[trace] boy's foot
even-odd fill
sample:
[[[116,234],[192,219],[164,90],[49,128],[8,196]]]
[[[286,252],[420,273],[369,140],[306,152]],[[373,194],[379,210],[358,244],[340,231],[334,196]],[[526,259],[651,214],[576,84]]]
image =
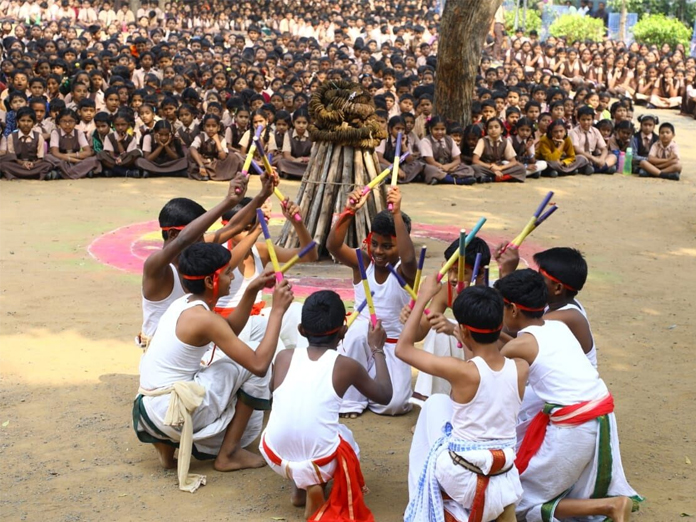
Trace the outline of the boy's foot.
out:
[[[428,185],[436,185],[438,182],[438,180],[434,178],[432,179],[428,182]]]
[[[313,485],[308,487],[306,492],[307,496],[307,500],[305,510],[305,518],[308,519],[321,508],[325,501],[324,490],[323,485]]]
[[[158,454],[159,460],[164,469],[175,469],[177,466],[177,461],[174,457],[175,449],[174,447],[163,443],[153,443],[154,446]]]
[[[346,412],[348,413],[343,413],[339,414],[339,417],[345,419],[355,419],[362,415],[362,412]]]
[[[680,177],[680,173],[660,173],[658,178],[676,181],[679,181]]]
[[[638,173],[639,177],[650,177],[650,174],[642,168],[638,170]]]
[[[529,173],[527,177],[531,179],[539,179],[540,177],[541,172],[536,172],[531,174],[530,175]]]
[[[128,170],[126,170],[126,178],[130,177],[135,178],[140,178],[141,176],[139,171],[138,170],[130,169]]]
[[[475,178],[471,177],[468,177],[464,178],[455,178],[455,184],[458,185],[463,185],[467,186],[475,184],[476,182]]]
[[[106,178],[110,178],[113,176],[113,172],[109,169],[105,169],[103,172],[103,173]]]
[[[59,175],[57,171],[55,170],[51,170],[47,175],[45,179],[48,180],[54,180],[58,179]]]
[[[92,178],[94,177],[94,173],[93,171],[89,171],[86,176],[86,177],[91,179]]]
[[[292,505],[296,507],[302,507],[306,506],[307,494],[306,490],[300,489],[296,486],[294,482],[292,482],[292,486],[291,501]]]
[[[614,166],[607,168],[603,173],[608,175],[612,175],[616,173],[617,170],[615,166]]]
[[[237,471],[237,470],[259,468],[264,467],[266,464],[264,458],[245,449],[239,447],[230,455],[226,455],[218,454],[213,466],[215,470],[222,472]]]
[[[611,503],[611,513],[608,518],[609,518],[614,522],[629,522],[630,517],[633,505],[633,501],[627,497],[615,497],[617,498],[608,499]]]
[[[556,178],[559,176],[558,172],[554,170],[546,170],[542,175],[543,177]]]
[[[150,174],[148,171],[143,171],[142,174],[142,178],[149,178]]]
[[[580,174],[587,175],[591,175],[595,172],[593,167],[590,165],[588,165],[583,168],[583,169],[579,171]]]

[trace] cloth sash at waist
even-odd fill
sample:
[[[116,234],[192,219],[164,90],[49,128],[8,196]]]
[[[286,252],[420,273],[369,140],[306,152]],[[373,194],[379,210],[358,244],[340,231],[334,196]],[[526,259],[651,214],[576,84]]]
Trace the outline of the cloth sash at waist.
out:
[[[144,396],[155,397],[170,394],[169,404],[164,421],[164,425],[181,427],[181,435],[179,443],[179,450],[177,468],[177,472],[179,483],[179,489],[183,491],[195,492],[198,487],[206,484],[206,475],[188,474],[191,459],[193,442],[193,429],[192,414],[202,402],[205,396],[205,388],[193,381],[179,381],[168,387],[154,390],[139,389],[138,393]]]
[[[431,522],[445,522],[445,512],[442,492],[436,476],[436,465],[439,455],[446,450],[459,456],[465,455],[468,462],[473,464],[484,474],[477,474],[476,490],[469,517],[470,522],[481,522],[485,504],[485,493],[491,476],[498,474],[501,470],[513,468],[515,439],[483,441],[471,441],[452,438],[452,424],[448,422],[443,427],[444,435],[433,444],[427,457],[426,462],[419,478],[417,495],[411,499],[404,518],[405,522],[420,522],[424,520]]]
[[[249,315],[252,316],[256,316],[261,315],[261,311],[263,310],[266,305],[266,301],[260,301],[253,305]],[[225,308],[226,307],[214,307],[214,312],[220,315],[225,318],[229,317],[229,316],[235,309],[235,307]]]
[[[531,422],[527,430],[517,455],[515,463],[521,475],[526,470],[532,457],[538,452],[544,440],[549,423],[569,426],[581,424],[614,412],[614,403],[613,396],[609,393],[605,396],[597,399],[563,407],[556,405],[546,404],[541,412],[537,414]]]
[[[324,466],[337,459],[337,465],[334,477],[334,483],[330,496],[321,508],[308,519],[309,522],[374,522],[374,517],[365,504],[363,498],[363,489],[365,485],[358,458],[350,444],[341,437],[336,451],[325,457],[311,461],[312,465],[316,467]],[[284,469],[292,468],[293,463],[283,460],[266,444],[265,435],[262,439],[262,448],[272,463]],[[322,479],[319,475],[319,484]]]

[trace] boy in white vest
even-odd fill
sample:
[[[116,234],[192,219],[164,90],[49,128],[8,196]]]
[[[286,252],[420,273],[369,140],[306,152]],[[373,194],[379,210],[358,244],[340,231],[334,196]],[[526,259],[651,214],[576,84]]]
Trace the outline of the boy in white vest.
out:
[[[275,472],[293,481],[292,503],[296,506],[305,506],[305,518],[311,520],[374,520],[362,500],[363,480],[358,459],[359,450],[350,430],[339,423],[339,411],[342,398],[350,387],[354,387],[375,403],[386,404],[391,400],[392,389],[384,352],[386,333],[379,323],[368,331],[367,343],[374,361],[375,379],[371,378],[359,363],[338,353],[336,348],[346,332],[344,304],[336,292],[325,290],[312,294],[303,305],[300,333],[308,339],[309,347],[282,351],[276,356],[271,383],[273,394],[273,406],[269,420],[261,440],[260,451]],[[330,499],[325,504],[324,489],[332,478],[334,483]]]
[[[506,329],[517,337],[506,344],[500,353],[508,357],[522,358],[530,365],[528,383],[532,390],[544,403],[543,408],[532,421],[527,429],[515,462],[520,474],[524,495],[516,509],[518,519],[533,522],[581,517],[602,516],[617,522],[626,522],[642,498],[628,484],[622,467],[613,398],[572,332],[563,322],[546,319],[544,315],[548,299],[547,285],[542,274],[530,269],[517,271],[497,281],[496,286],[505,301],[504,320]]]
[[[274,293],[274,306],[264,338],[255,350],[240,341],[236,334],[244,327],[257,291],[275,280],[270,270],[253,282],[236,311],[225,319],[212,311],[220,294],[227,291],[233,276],[229,251],[217,244],[195,243],[180,254],[178,268],[188,293],[174,301],[161,318],[160,323],[140,364],[140,385],[133,409],[134,430],[142,442],[153,443],[163,465],[168,469],[177,465],[180,489],[193,492],[206,481],[204,475],[187,474],[192,453],[196,458],[215,458],[214,468],[220,472],[264,466],[263,458],[244,449],[260,434],[263,417],[261,410],[270,408],[267,371],[274,355],[283,314],[293,300],[291,288],[287,280],[277,284]],[[225,354],[207,366],[201,366],[201,357],[214,346]],[[176,446],[179,450],[178,464],[173,458]]]
[[[516,421],[528,373],[528,364],[520,359],[508,359],[500,354],[498,341],[503,325],[503,300],[494,289],[483,286],[465,288],[453,303],[461,339],[471,352],[472,357],[465,361],[459,358],[438,356],[415,348],[419,319],[427,304],[442,289],[435,274],[423,283],[412,313],[406,324],[396,348],[397,356],[419,370],[448,381],[451,385],[451,394],[434,394],[424,404],[417,423],[409,457],[409,504],[404,518],[406,522],[434,521],[514,521],[514,506],[522,497],[522,488],[515,464]]]
[[[394,348],[403,327],[399,319],[401,310],[410,300],[409,296],[389,270],[387,265],[391,264],[409,285],[413,285],[417,267],[416,255],[410,235],[410,218],[401,211],[402,198],[399,187],[388,187],[387,203],[392,205],[392,211],[384,210],[375,216],[371,224],[371,231],[366,240],[366,244],[360,253],[373,296],[376,315],[387,333],[385,354],[393,387],[392,401],[387,405],[371,404],[366,397],[353,388],[346,393],[341,408],[341,415],[356,418],[367,408],[376,413],[387,415],[399,415],[409,412],[412,406],[408,401],[412,393],[410,366],[394,356]],[[364,206],[371,193],[363,195],[361,190],[355,190],[348,198],[346,207],[331,230],[327,240],[327,248],[337,261],[351,269],[355,295],[356,306],[365,301],[365,292],[361,277],[356,250],[345,244],[346,236],[355,213]],[[352,325],[339,349],[341,353],[356,360],[374,377],[374,365],[366,342],[370,316],[366,306],[361,315]]]

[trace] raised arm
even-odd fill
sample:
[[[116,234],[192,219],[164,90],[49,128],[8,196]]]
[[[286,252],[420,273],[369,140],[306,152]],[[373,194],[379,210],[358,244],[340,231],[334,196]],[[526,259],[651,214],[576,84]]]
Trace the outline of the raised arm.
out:
[[[287,197],[281,205],[282,212],[284,216],[292,225],[296,233],[300,243],[299,248],[289,248],[275,247],[275,251],[279,262],[284,263],[288,261],[305,247],[312,242],[312,238],[303,221],[299,221],[295,220],[294,216],[300,213],[300,207]],[[300,260],[300,262],[311,262],[319,260],[318,249],[315,247]],[[261,243],[257,247],[265,264],[269,259],[265,243]]]
[[[261,275],[250,282],[245,291],[242,298],[232,313],[229,314],[227,321],[234,332],[237,336],[243,330],[249,318],[252,308],[255,303],[258,293],[267,287],[272,287],[275,276],[273,269],[267,269]]]
[[[401,206],[402,198],[399,186],[390,186],[387,198],[387,203],[394,205],[392,210],[397,240],[397,246],[401,263],[399,267],[399,272],[411,286],[414,281],[417,268],[417,262],[415,250],[410,234],[404,221],[401,212]]]
[[[143,269],[142,285],[143,295],[148,300],[157,301],[166,297],[171,291],[173,284],[173,273],[168,267],[184,249],[200,239],[208,228],[225,212],[237,204],[244,194],[246,190],[247,181],[245,177],[239,175],[230,181],[227,195],[219,204],[192,222],[177,234],[176,238],[166,244],[163,249],[152,254],[145,262]],[[239,190],[240,194],[235,193]]]
[[[357,263],[357,259],[355,255],[355,250],[345,244],[345,240],[348,230],[356,212],[365,204],[370,193],[363,195],[361,189],[357,189],[348,196],[345,209],[338,218],[336,223],[329,233],[326,246],[332,256],[342,264],[353,269],[353,281],[354,283],[360,280],[360,276]]]

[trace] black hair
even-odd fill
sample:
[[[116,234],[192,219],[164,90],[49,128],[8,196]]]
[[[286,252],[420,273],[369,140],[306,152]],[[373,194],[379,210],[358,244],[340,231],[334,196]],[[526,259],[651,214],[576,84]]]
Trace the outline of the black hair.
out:
[[[591,107],[586,105],[580,108],[579,108],[577,112],[577,116],[578,120],[583,116],[588,116],[588,115],[594,118],[595,112],[595,110]]]
[[[546,284],[542,275],[536,271],[531,269],[524,269],[515,271],[496,282],[494,287],[500,292],[508,307],[513,303],[536,311],[525,310],[519,307],[521,313],[527,317],[532,318],[542,318],[548,299],[548,292]]]
[[[666,123],[662,123],[659,128],[659,132],[661,132],[664,128],[668,129],[673,133],[671,134],[675,134],[675,130],[674,126],[670,123],[668,122],[664,122]]]
[[[530,108],[535,107],[541,110],[541,105],[538,101],[534,100],[530,100],[525,104],[524,109],[524,113],[528,112]]]
[[[301,324],[310,345],[321,346],[330,345],[336,342],[337,338],[341,333],[341,327],[344,323],[346,310],[343,302],[338,294],[331,290],[321,290],[310,295],[303,304],[301,315]]]
[[[221,218],[226,221],[230,220],[239,212],[249,204],[253,199],[249,197],[244,197],[236,206],[222,214]],[[256,220],[256,215],[255,213],[251,223],[255,224]]]
[[[77,114],[74,110],[68,109],[67,108],[61,110],[55,120],[56,124],[60,125],[61,120],[65,117],[69,117],[75,120],[76,125],[80,120],[80,119]]]
[[[78,105],[78,110],[80,110],[84,108],[96,108],[96,104],[95,101],[89,98],[84,98],[86,99],[81,100]]]
[[[158,218],[160,228],[186,226],[205,213],[205,209],[201,205],[190,199],[189,198],[175,198],[166,203],[160,212]],[[162,230],[162,236],[165,241],[168,239],[168,231]]]
[[[473,340],[478,343],[489,344],[496,342],[499,338],[503,319],[504,301],[500,294],[492,288],[480,285],[467,287],[458,295],[453,304],[453,312],[459,324],[479,329],[496,330],[490,333],[480,333],[469,330]]]
[[[628,130],[632,133],[635,133],[635,129],[632,122],[629,120],[621,120],[616,126],[614,130],[618,132],[618,131],[623,130]]]
[[[553,138],[553,129],[559,126],[563,127],[566,132],[566,138],[567,136],[567,130],[565,124],[562,120],[558,119],[560,120],[555,120],[550,123],[547,129],[546,135],[548,139],[552,140]]]
[[[430,134],[432,130],[435,125],[442,124],[446,127],[447,127],[447,123],[445,119],[440,116],[436,115],[430,117],[426,124],[428,134]]]
[[[96,114],[93,120],[95,124],[99,122],[107,123],[109,126],[112,123],[111,116],[108,112],[101,111]]]
[[[587,263],[581,252],[575,249],[566,247],[555,247],[535,254],[533,258],[538,267],[563,284],[566,291],[570,297],[574,297],[578,292],[582,290],[587,279],[588,269]]]
[[[645,121],[649,121],[647,120],[653,121],[654,124],[657,125],[659,124],[659,119],[657,116],[650,114],[644,114],[638,117],[638,122],[642,124]]]
[[[517,131],[518,130],[522,127],[530,127],[533,131],[534,129],[534,123],[531,119],[526,117],[523,117],[518,120],[515,127]]]
[[[478,253],[482,253],[481,260],[481,268],[490,264],[491,256],[490,249],[487,243],[482,239],[478,237],[474,237],[466,248],[465,257],[465,263],[472,266],[474,265],[476,256]],[[447,261],[459,248],[459,240],[457,239],[451,243],[445,251],[444,256]]]
[[[371,232],[384,236],[396,236],[395,224],[394,223],[393,215],[389,210],[384,210],[375,215],[371,224]],[[403,212],[401,212],[403,220],[408,232],[411,233],[411,220],[409,216]]]
[[[613,123],[611,120],[607,119],[603,119],[596,123],[595,126],[598,129],[608,127],[612,133],[614,129],[614,127]]]
[[[25,116],[29,116],[35,124],[36,122],[36,115],[34,111],[31,107],[27,106],[18,109],[16,115],[16,120],[18,123],[20,119]]]
[[[500,119],[496,117],[493,117],[485,121],[484,126],[484,127],[487,133],[488,131],[489,125],[492,123],[498,123],[501,128],[501,134],[503,137],[507,136],[507,130],[504,124]]]
[[[183,276],[205,276],[212,275],[219,269],[229,263],[231,257],[231,253],[228,249],[221,245],[216,243],[211,243],[197,242],[186,248],[181,254],[179,258],[178,271]],[[190,280],[183,277],[182,282],[185,289],[193,294],[202,294],[205,290],[205,280]]]
[[[388,129],[391,130],[398,124],[406,125],[401,115],[398,116],[393,116],[389,119],[388,124]]]

